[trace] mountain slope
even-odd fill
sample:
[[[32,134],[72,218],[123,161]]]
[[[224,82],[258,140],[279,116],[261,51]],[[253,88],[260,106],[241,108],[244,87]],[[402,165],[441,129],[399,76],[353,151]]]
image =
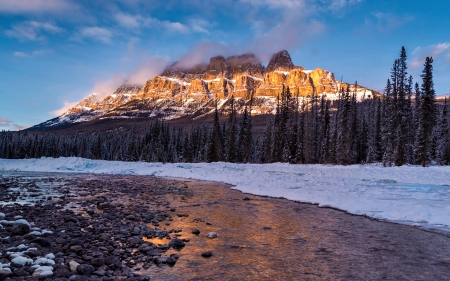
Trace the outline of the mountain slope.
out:
[[[313,94],[324,95],[329,99],[336,99],[339,92],[349,86],[352,92],[356,92],[359,98],[368,97],[378,93],[366,88],[337,81],[332,72],[318,68],[314,70],[306,70],[302,67],[294,65],[288,52],[282,51],[273,55],[266,68],[254,54],[247,54],[225,58],[221,55],[211,58],[209,64],[200,64],[190,68],[186,68],[175,63],[168,67],[161,74],[147,81],[143,87],[129,86],[122,86],[109,96],[100,101],[95,94],[89,96],[61,116],[32,127],[32,129],[46,128],[95,120],[137,118],[162,118],[166,120],[174,119],[185,116],[189,116],[194,119],[208,114],[213,111],[216,104],[220,110],[227,111],[230,98],[234,97],[237,102],[238,111],[251,104],[252,115],[273,114],[276,107],[276,101],[284,86],[289,88],[293,97],[306,97]]]

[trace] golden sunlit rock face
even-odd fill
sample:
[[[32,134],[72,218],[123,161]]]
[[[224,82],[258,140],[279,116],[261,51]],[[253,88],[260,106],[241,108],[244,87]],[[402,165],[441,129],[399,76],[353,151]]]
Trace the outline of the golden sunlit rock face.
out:
[[[325,93],[330,94],[337,93],[342,87],[346,88],[349,84],[336,81],[333,73],[319,68],[312,70],[306,70],[302,67],[293,65],[288,51],[282,51],[273,55],[266,69],[252,53],[240,56],[233,56],[226,59],[222,56],[212,57],[208,65],[199,65],[189,69],[184,69],[174,64],[164,71],[162,75],[155,77],[147,82],[145,86],[139,92],[138,97],[143,98],[165,99],[169,98],[178,101],[191,98],[203,100],[214,98],[229,98],[232,94],[237,98],[249,99],[257,96],[277,97],[281,92],[283,85],[289,87],[293,96],[305,97],[314,93],[319,94]],[[364,87],[358,87],[357,91],[365,91]]]
[[[336,99],[340,91],[349,87],[352,93],[356,93],[360,100],[363,96],[371,97],[375,92],[363,87],[345,83],[336,80],[332,72],[318,68],[313,70],[307,70],[303,67],[294,65],[288,52],[283,50],[273,55],[266,68],[254,54],[247,54],[225,58],[221,56],[211,57],[209,64],[199,64],[193,67],[188,67],[175,63],[168,67],[160,74],[147,81],[143,87],[123,86],[118,89],[111,95],[102,100],[94,94],[86,98],[62,116],[72,122],[81,122],[99,118],[123,118],[128,116],[151,117],[159,117],[167,119],[174,119],[188,114],[194,117],[206,115],[214,110],[215,103],[225,113],[229,105],[226,100],[233,97],[239,100],[236,108],[239,113],[247,106],[252,106],[251,111],[253,115],[270,114],[275,112],[278,97],[282,91],[283,87],[289,87],[292,97],[304,97],[324,94],[329,99]]]

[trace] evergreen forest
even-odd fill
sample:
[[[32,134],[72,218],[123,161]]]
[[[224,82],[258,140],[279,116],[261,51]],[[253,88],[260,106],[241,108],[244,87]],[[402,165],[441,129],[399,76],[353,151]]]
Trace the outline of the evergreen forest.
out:
[[[433,58],[427,57],[424,63],[420,81],[415,83],[407,71],[407,51],[402,47],[399,57],[394,62],[383,94],[360,99],[348,88],[339,90],[337,100],[327,100],[325,96],[313,94],[305,98],[292,96],[288,87],[284,87],[277,100],[276,114],[271,117],[263,134],[256,134],[252,127],[251,107],[245,108],[239,116],[234,107],[234,99],[230,98],[230,112],[226,121],[220,122],[217,107],[214,113],[214,122],[210,125],[196,125],[188,130],[156,120],[148,124],[145,132],[139,132],[133,127],[126,130],[105,131],[92,133],[76,133],[58,134],[22,131],[16,132],[4,131],[0,133],[0,158],[15,159],[49,157],[78,157],[107,160],[157,162],[212,162],[223,161],[235,163],[262,163],[285,162],[296,164],[333,164],[346,165],[379,162],[386,166],[413,164],[425,166],[432,164],[450,165],[450,141],[449,106],[447,100],[437,102],[433,82]]]

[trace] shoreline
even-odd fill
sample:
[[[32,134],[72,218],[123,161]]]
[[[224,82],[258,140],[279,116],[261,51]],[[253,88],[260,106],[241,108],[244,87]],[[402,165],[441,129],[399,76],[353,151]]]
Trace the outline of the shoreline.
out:
[[[64,218],[60,222],[69,221],[62,225],[56,225],[49,229],[55,232],[47,237],[56,244],[54,253],[60,264],[53,272],[65,272],[66,276],[83,276],[77,271],[70,271],[69,262],[73,260],[80,264],[89,264],[92,260],[91,255],[100,251],[105,258],[115,257],[120,263],[110,270],[110,265],[95,267],[88,280],[124,280],[131,278],[166,280],[208,280],[213,279],[250,280],[327,280],[331,279],[364,280],[382,279],[389,280],[446,280],[450,273],[450,240],[448,236],[406,225],[382,221],[331,208],[284,199],[247,194],[221,183],[184,179],[178,180],[135,175],[64,174],[58,173],[25,173],[15,174],[33,181],[40,177],[70,182],[68,186],[61,188],[72,187],[74,193],[66,193],[67,199],[44,200],[41,210],[53,201],[66,204],[64,213],[50,207],[49,218]],[[75,236],[89,234],[83,243],[90,254],[86,256],[78,254],[77,249],[59,244],[60,230],[70,229]],[[80,222],[79,226],[71,224],[65,211],[76,210],[71,216]],[[40,227],[53,226],[44,219],[35,223]],[[205,235],[211,232],[217,233],[218,237],[209,240]],[[23,245],[33,245],[33,241],[25,237],[16,239],[25,239]],[[201,257],[206,252],[213,254],[209,258]],[[200,234],[194,234],[192,230],[198,230]],[[184,246],[173,247],[177,243]]]
[[[425,228],[450,229],[450,183],[447,176],[450,171],[449,167],[433,167],[425,168],[409,166],[395,167],[380,167],[376,165],[331,166],[317,165],[292,165],[280,163],[270,164],[247,165],[227,163],[183,163],[169,164],[137,162],[104,161],[79,158],[42,158],[33,159],[12,160],[0,159],[0,170],[11,170],[53,172],[151,175],[151,176],[185,178],[221,182],[233,185],[243,192],[264,196],[283,197],[293,200],[333,207],[355,214],[365,214],[369,216],[410,225],[417,225]]]

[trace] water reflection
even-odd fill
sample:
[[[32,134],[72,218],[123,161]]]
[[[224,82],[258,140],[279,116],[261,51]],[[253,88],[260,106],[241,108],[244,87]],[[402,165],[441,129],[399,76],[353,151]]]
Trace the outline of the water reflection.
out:
[[[258,197],[244,194],[218,184],[193,181],[186,181],[195,197],[180,195],[177,190],[169,192],[158,190],[137,196],[115,198],[123,203],[118,207],[141,212],[142,205],[155,210],[163,208],[177,209],[172,216],[172,220],[160,222],[158,228],[166,230],[182,229],[182,232],[171,233],[172,237],[189,240],[184,248],[177,250],[170,249],[162,255],[169,256],[174,253],[181,255],[174,267],[153,265],[147,269],[141,269],[141,263],[136,266],[140,273],[150,276],[151,280],[447,280],[450,275],[450,239],[446,236],[419,230],[408,226],[379,222],[360,216],[354,216],[336,210],[280,199]],[[130,176],[114,176],[107,188],[116,189],[140,183]],[[65,179],[60,182],[48,183],[44,181],[39,190],[61,189],[72,176],[64,175]],[[67,196],[74,200],[71,206],[83,211],[83,205],[71,191]],[[157,245],[169,244],[170,239],[153,239],[149,241]],[[211,239],[206,238],[206,234],[212,231],[217,232],[219,237]],[[205,259],[200,255],[206,251],[211,251],[213,256]],[[200,229],[200,235],[191,234],[193,229]],[[159,185],[169,186],[162,178]],[[89,175],[89,179],[95,180],[97,176]],[[157,199],[164,197],[171,203]],[[93,196],[86,193],[82,198]],[[101,196],[102,192],[94,195]]]
[[[175,217],[170,227],[183,229],[180,238],[190,239],[185,248],[178,252],[181,256],[174,268],[170,269],[166,267],[152,267],[144,272],[149,276],[159,280],[280,280],[327,279],[333,275],[326,262],[340,257],[340,252],[333,249],[333,245],[328,244],[326,239],[317,234],[318,228],[313,225],[314,221],[304,219],[297,213],[310,208],[304,205],[296,210],[290,206],[282,207],[288,201],[282,200],[271,200],[250,196],[253,200],[243,200],[244,194],[224,188],[207,189],[204,185],[197,183],[197,193],[196,200],[200,200],[200,207],[191,207],[187,204],[178,204],[177,211],[185,213],[190,217]],[[206,238],[206,234],[212,231],[217,232],[220,237],[213,239]],[[214,252],[211,258],[203,258],[200,254],[206,251]],[[196,228],[201,231],[199,236],[191,234],[191,230]],[[151,241],[155,244],[165,243],[165,241],[158,239]],[[298,204],[292,202],[288,204],[298,207]],[[210,221],[213,225],[206,225],[206,221]],[[177,203],[173,201],[172,206]]]

